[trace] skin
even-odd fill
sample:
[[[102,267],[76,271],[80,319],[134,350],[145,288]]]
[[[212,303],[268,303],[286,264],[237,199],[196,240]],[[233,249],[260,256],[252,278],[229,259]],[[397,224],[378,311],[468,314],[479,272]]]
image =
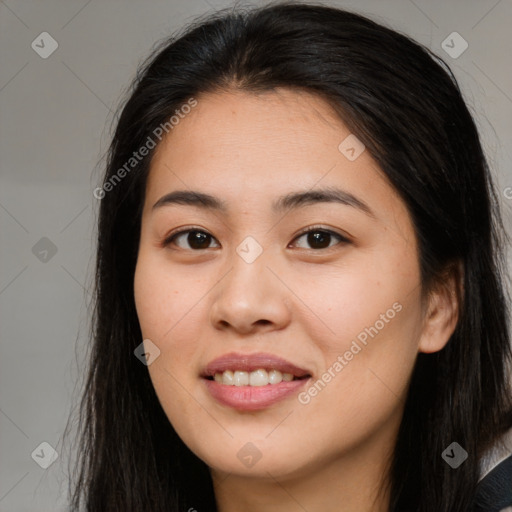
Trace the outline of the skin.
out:
[[[389,507],[388,492],[377,493],[380,483],[387,483],[387,467],[402,415],[402,406],[418,352],[434,352],[443,348],[455,328],[458,312],[449,283],[422,301],[416,236],[407,208],[366,150],[352,162],[337,147],[351,133],[324,101],[315,96],[283,89],[258,95],[232,91],[198,96],[198,105],[178,123],[157,148],[148,176],[134,286],[137,311],[144,339],[151,339],[161,353],[148,367],[152,383],[169,421],[188,447],[210,467],[219,512],[386,511]],[[402,308],[306,405],[294,395],[261,411],[240,411],[217,403],[208,392],[199,374],[211,360],[228,352],[270,352],[309,370],[315,383],[351,346],[358,334],[374,324],[397,302]],[[352,206],[335,203],[317,203],[275,214],[270,204],[280,195],[332,185],[351,193],[371,208],[372,216]],[[169,205],[153,209],[153,205],[168,192],[188,189],[209,193],[227,202],[227,214],[190,205]],[[177,229],[198,229],[210,235],[202,250],[189,246],[186,233],[166,247],[162,242]],[[333,235],[321,249],[299,231],[317,225],[348,238],[346,243]],[[248,235],[256,239],[264,252],[250,265],[235,250]],[[236,454],[249,441],[261,452],[261,459],[251,467],[245,467]]]

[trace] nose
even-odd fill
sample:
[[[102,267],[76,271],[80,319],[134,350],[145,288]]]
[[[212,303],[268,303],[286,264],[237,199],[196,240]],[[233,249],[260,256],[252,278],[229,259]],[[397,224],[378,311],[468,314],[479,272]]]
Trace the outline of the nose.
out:
[[[283,272],[279,270],[279,265],[270,256],[269,251],[264,251],[255,261],[248,263],[235,252],[230,262],[231,267],[212,292],[214,293],[211,309],[210,320],[214,328],[227,331],[231,330],[244,335],[265,332],[282,329],[288,325],[291,317],[290,306],[292,301],[290,299],[291,291],[283,282]]]

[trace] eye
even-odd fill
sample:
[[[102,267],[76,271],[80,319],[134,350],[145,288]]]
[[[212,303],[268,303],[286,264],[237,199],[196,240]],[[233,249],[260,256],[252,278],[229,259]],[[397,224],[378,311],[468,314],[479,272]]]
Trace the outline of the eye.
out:
[[[171,244],[184,237],[186,241],[189,245],[189,247],[181,247],[187,249],[199,250],[208,249],[210,240],[214,239],[213,236],[206,232],[198,229],[189,229],[187,230],[183,230],[173,234],[166,238],[162,245],[165,247]],[[185,238],[184,235],[188,235]]]
[[[299,240],[304,237],[305,237],[307,243],[311,245],[310,249],[323,249],[333,247],[330,243],[333,237],[337,238],[339,242],[337,243],[349,243],[349,240],[343,236],[331,230],[319,227],[312,227],[302,233],[297,237],[293,240]]]
[[[163,248],[173,243],[184,249],[201,250],[210,248],[210,242],[215,239],[211,234],[199,229],[187,229],[172,234],[167,237],[162,244]],[[306,239],[306,243],[310,244],[310,249],[323,249],[331,247],[336,244],[331,244],[333,237],[337,238],[339,243],[349,243],[349,240],[343,236],[331,230],[319,227],[312,227],[302,233],[293,240]],[[182,238],[186,240],[188,247],[179,246],[176,242]]]

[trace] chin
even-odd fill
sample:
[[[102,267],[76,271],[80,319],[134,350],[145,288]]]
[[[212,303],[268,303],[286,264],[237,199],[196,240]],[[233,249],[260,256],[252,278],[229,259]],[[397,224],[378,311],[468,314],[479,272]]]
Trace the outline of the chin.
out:
[[[283,446],[281,442],[274,443],[268,439],[255,436],[251,442],[251,435],[246,435],[243,440],[239,438],[230,439],[228,442],[220,444],[218,438],[212,439],[211,443],[207,440],[205,445],[194,451],[199,458],[205,462],[212,470],[245,477],[264,478],[274,477],[279,478],[299,476],[311,462],[311,452],[304,458],[299,457],[297,447],[305,444],[298,441],[293,445],[297,448],[291,449]],[[211,446],[216,444],[222,451],[211,452]]]

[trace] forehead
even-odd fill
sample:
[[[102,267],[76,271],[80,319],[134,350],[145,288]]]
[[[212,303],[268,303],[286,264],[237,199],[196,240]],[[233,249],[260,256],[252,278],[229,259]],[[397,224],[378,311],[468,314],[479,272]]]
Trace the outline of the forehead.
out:
[[[224,198],[228,205],[238,203],[246,206],[268,200],[269,206],[277,197],[299,189],[304,190],[320,187],[341,187],[348,192],[367,195],[369,201],[383,200],[386,208],[398,207],[399,198],[367,151],[363,151],[355,160],[349,160],[339,149],[340,144],[351,135],[350,131],[326,102],[313,94],[281,89],[261,94],[238,92],[225,92],[198,96],[196,106],[180,120],[158,146],[152,160],[147,189],[147,199],[151,206],[165,193],[175,190],[194,189]]]
[[[307,164],[311,159],[310,151],[314,148],[317,158],[323,153],[322,161],[335,153],[342,137],[350,132],[342,125],[328,105],[314,95],[281,89],[274,92],[267,92],[258,95],[240,92],[227,92],[203,95],[197,98],[197,106],[176,125],[156,150],[154,161],[160,159],[185,162],[192,168],[209,160],[208,170],[213,170],[217,161],[223,161],[222,170],[236,169],[239,162],[243,162],[243,168],[238,169],[239,174],[258,167],[259,174],[273,174],[273,162],[285,172],[296,169],[296,160],[305,159]]]

